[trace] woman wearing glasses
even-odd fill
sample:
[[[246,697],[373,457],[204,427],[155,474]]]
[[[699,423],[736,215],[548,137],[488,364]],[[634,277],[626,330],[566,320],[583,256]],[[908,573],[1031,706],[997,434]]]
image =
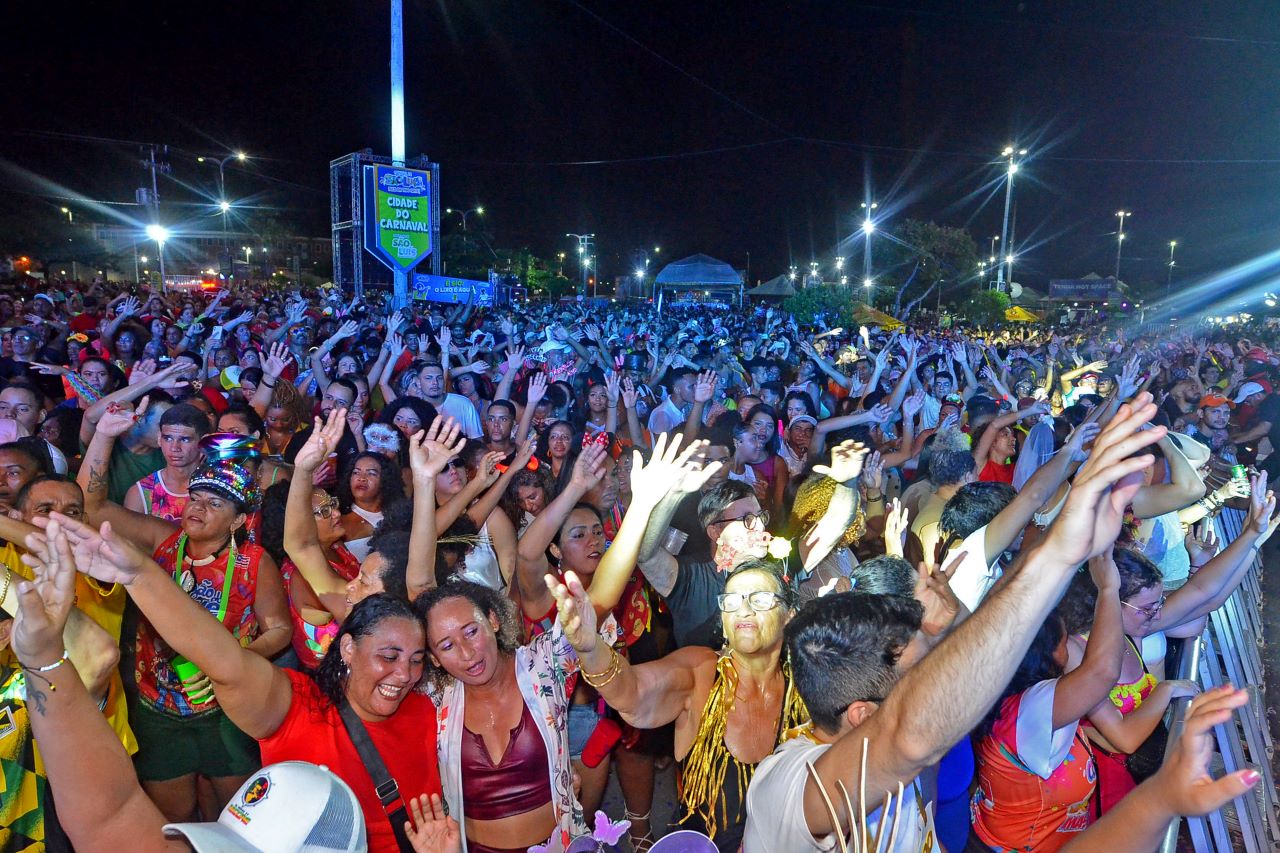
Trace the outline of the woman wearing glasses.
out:
[[[333,613],[344,614],[349,609],[346,586],[359,575],[362,563],[342,544],[345,533],[337,499],[321,489],[313,489],[309,480],[299,486],[295,507],[301,512],[288,513],[291,485],[287,482],[277,483],[263,494],[261,544],[279,564],[292,622],[292,647],[302,668],[308,671],[315,671],[337,634],[339,625]],[[318,594],[285,547],[286,536],[312,574],[318,574],[322,594]],[[309,502],[311,513],[304,512]]]
[[[717,602],[726,643],[720,653],[698,645],[684,648],[653,662],[631,665],[597,635],[597,613],[577,576],[570,571],[562,584],[547,576],[565,635],[577,651],[583,679],[629,724],[644,730],[675,722],[675,756],[682,769],[681,827],[707,832],[721,851],[738,851],[744,830],[746,791],[756,767],[781,742],[786,731],[807,721],[808,713],[793,687],[783,653],[783,629],[794,613],[795,594],[776,565],[766,560],[750,559],[730,572]]]
[[[1169,700],[1196,692],[1194,683],[1163,680],[1166,638],[1198,637],[1207,614],[1223,604],[1247,573],[1258,552],[1280,523],[1275,517],[1276,497],[1267,488],[1266,474],[1253,478],[1249,512],[1239,536],[1191,577],[1185,585],[1166,595],[1160,570],[1142,552],[1117,547],[1114,559],[1119,570],[1122,626],[1126,638],[1119,676],[1110,693],[1111,703],[1102,703],[1087,715],[1088,734],[1094,745],[1099,772],[1101,809],[1104,813],[1135,785],[1130,769],[1148,776],[1146,758],[1133,756],[1159,725]],[[1067,672],[1080,666],[1097,591],[1087,576],[1077,575],[1062,604],[1070,636]]]

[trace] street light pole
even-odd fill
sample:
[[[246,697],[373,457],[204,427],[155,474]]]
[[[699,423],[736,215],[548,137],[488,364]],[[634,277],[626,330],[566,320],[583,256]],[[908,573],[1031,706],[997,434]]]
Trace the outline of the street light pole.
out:
[[[1120,221],[1117,237],[1117,242],[1115,272],[1115,277],[1118,282],[1120,279],[1121,260],[1123,241],[1125,237],[1124,230],[1125,219],[1133,215],[1131,211],[1120,210],[1116,214]]]
[[[228,216],[231,206],[226,196],[225,185],[225,164],[232,160],[243,162],[248,158],[244,152],[239,151],[222,158],[200,156],[196,158],[198,163],[216,163],[218,168],[219,184],[219,201],[218,205],[222,216],[223,248],[229,255]]]
[[[1008,279],[1012,282],[1012,273],[1011,268],[1013,255],[1008,239],[1009,220],[1014,176],[1020,167],[1017,157],[1026,155],[1026,149],[1019,149],[1015,150],[1013,146],[1006,146],[1001,155],[1007,159],[1006,196],[1005,200],[1002,229],[1000,242],[1003,244],[1007,259],[1007,263],[1000,266],[997,271],[997,290],[1003,291],[1006,279],[1006,266]]]
[[[1172,273],[1175,265],[1174,256],[1174,252],[1177,244],[1176,240],[1169,242],[1170,252],[1168,266],[1167,293],[1166,298],[1171,296]]]
[[[449,215],[456,213],[460,214],[462,221],[462,229],[464,233],[467,231],[467,222],[468,216],[472,213],[483,215],[485,210],[482,206],[463,210],[450,208],[447,208],[445,212]]]
[[[989,263],[994,265],[998,262],[996,252],[996,244],[1000,239],[999,235],[996,235],[991,238],[990,247]]]
[[[579,291],[580,295],[585,296],[587,283],[587,269],[589,265],[589,253],[595,234],[586,234],[566,233],[566,236],[572,237],[578,240],[578,246],[580,277],[580,286]]]
[[[878,207],[878,203],[865,201],[860,204],[864,212],[864,220],[861,227],[864,234],[864,286],[870,286],[871,278],[871,236],[875,229],[875,224],[873,213]]]

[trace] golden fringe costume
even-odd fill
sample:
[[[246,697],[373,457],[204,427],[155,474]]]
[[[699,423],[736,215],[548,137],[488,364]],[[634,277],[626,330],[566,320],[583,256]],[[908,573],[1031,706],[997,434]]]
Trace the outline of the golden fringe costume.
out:
[[[741,762],[731,754],[724,741],[728,716],[733,706],[738,684],[738,675],[729,652],[720,657],[716,666],[716,677],[701,715],[699,728],[689,753],[681,763],[682,774],[679,796],[684,815],[680,823],[690,823],[692,829],[700,824],[721,849],[737,850],[746,822],[745,808],[746,792],[757,765]],[[775,743],[782,743],[786,733],[809,719],[807,708],[793,685],[789,663],[781,663],[784,682],[783,702],[776,729]]]

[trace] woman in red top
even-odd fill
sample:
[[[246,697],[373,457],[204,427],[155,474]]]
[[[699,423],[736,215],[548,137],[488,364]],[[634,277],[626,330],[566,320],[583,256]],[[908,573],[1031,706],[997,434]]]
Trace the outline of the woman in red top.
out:
[[[315,676],[284,670],[246,649],[179,588],[165,570],[105,524],[100,531],[60,515],[56,517],[75,544],[79,568],[94,577],[124,584],[140,609],[161,636],[207,675],[221,708],[236,725],[260,742],[265,764],[296,759],[328,767],[354,790],[365,817],[369,848],[376,853],[399,853],[389,817],[383,810],[372,781],[339,716],[339,707],[347,702],[364,725],[384,763],[405,798],[439,793],[435,706],[418,688],[423,675],[426,655],[425,629],[422,620],[407,601],[388,594],[374,594],[357,604],[343,624],[334,645],[339,653],[326,655]]]
[[[1043,403],[1037,403],[1026,408],[999,415],[987,423],[974,437],[973,452],[980,482],[1000,482],[1012,485],[1018,447],[1017,436],[1013,426],[1020,420],[1048,414],[1048,406]]]

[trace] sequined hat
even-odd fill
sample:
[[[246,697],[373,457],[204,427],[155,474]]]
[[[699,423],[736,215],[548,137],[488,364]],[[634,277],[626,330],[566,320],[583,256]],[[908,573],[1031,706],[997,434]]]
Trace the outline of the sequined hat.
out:
[[[200,442],[200,447],[206,458],[206,462],[229,461],[239,463],[246,460],[256,460],[262,458],[262,440],[230,432],[220,432],[206,435]]]
[[[253,475],[241,465],[229,460],[214,460],[202,465],[193,475],[189,483],[188,491],[211,491],[236,502],[243,512],[253,512],[260,502],[261,495]]]

